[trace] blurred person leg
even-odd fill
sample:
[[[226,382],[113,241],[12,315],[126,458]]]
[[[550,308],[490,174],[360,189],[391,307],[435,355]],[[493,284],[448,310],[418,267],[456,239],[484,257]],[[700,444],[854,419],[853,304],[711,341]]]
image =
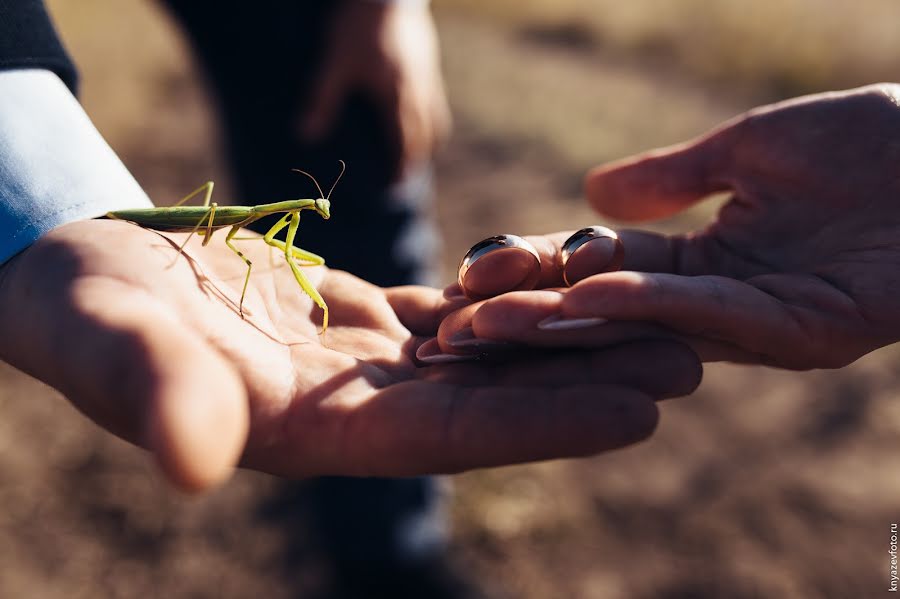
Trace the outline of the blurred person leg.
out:
[[[201,0],[166,1],[189,35],[215,94],[223,119],[228,155],[239,194],[235,203],[254,204],[315,195],[311,181],[290,170],[297,167],[314,174],[326,192],[339,171],[338,159],[347,162],[347,172],[332,196],[332,220],[304,219],[298,237],[302,246],[325,257],[330,267],[344,269],[381,286],[431,282],[438,241],[429,213],[433,191],[430,165],[423,165],[396,183],[391,181],[392,165],[397,161],[378,112],[365,97],[352,97],[343,107],[331,133],[313,144],[300,139],[299,116],[314,86],[333,1],[283,2],[279,0],[260,0],[250,3]],[[335,563],[338,577],[374,592],[365,596],[452,596],[436,587],[454,588],[440,561],[446,549],[446,533],[436,480],[424,477],[404,479],[355,479],[332,477],[286,485],[284,499],[303,492],[311,495],[294,504],[311,506],[313,524]],[[273,223],[261,220],[257,230],[264,231]]]
[[[291,171],[295,167],[314,174],[326,192],[339,170],[338,160],[345,160],[348,168],[332,199],[333,220],[305,219],[299,234],[305,247],[325,257],[330,267],[348,270],[380,286],[429,282],[437,250],[437,236],[428,214],[432,199],[431,164],[423,164],[396,183],[391,180],[398,153],[376,108],[363,96],[349,97],[327,137],[307,144],[300,137],[300,119],[319,75],[317,68],[329,26],[329,18],[338,3],[321,0],[283,2],[268,0],[250,2],[198,0],[165,0],[187,30],[211,84],[223,118],[228,153],[238,189],[237,203],[250,204],[311,196],[316,192],[308,179]]]

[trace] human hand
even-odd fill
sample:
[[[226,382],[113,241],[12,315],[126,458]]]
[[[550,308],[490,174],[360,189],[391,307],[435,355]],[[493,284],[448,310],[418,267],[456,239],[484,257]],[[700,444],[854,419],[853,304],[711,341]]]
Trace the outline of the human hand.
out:
[[[314,139],[322,136],[328,131],[348,94],[362,92],[372,99],[384,117],[386,129],[396,147],[398,162],[394,175],[398,177],[409,167],[428,159],[436,145],[449,132],[450,116],[440,69],[437,37],[434,24],[426,2],[419,3],[349,0],[341,4],[335,17],[314,98],[302,121],[302,129],[305,137]]]
[[[205,489],[226,477],[234,464],[291,477],[318,475],[411,475],[593,453],[635,442],[651,433],[658,417],[652,398],[689,392],[699,382],[699,364],[692,352],[676,344],[634,344],[613,350],[524,358],[520,364],[464,363],[421,368],[414,355],[426,337],[433,337],[443,316],[462,304],[444,300],[439,291],[422,287],[378,288],[348,274],[319,266],[304,270],[329,303],[332,319],[326,335],[318,336],[322,312],[300,291],[281,255],[255,240],[236,242],[254,264],[242,320],[236,307],[247,266],[217,238],[204,248],[195,238],[173,263],[184,234],[159,234],[121,221],[95,220],[72,223],[55,229],[0,269],[0,358],[60,390],[74,405],[105,428],[153,452],[167,476],[184,489]],[[639,363],[639,359],[656,363],[651,369]]]
[[[637,231],[619,231],[625,247],[625,271],[594,275],[559,293],[542,292],[509,294],[466,309],[469,314],[441,327],[442,346],[461,329],[471,326],[478,337],[543,345],[594,347],[629,337],[676,336],[691,343],[703,358],[763,363],[793,369],[840,367],[877,348],[900,339],[900,319],[894,301],[900,278],[900,85],[886,84],[806,97],[750,111],[693,142],[656,151],[594,169],[586,178],[587,199],[601,212],[624,221],[660,218],[684,209],[714,192],[729,191],[733,194],[711,226],[690,235],[668,237]],[[544,285],[559,285],[560,276],[556,254],[566,234],[530,239],[541,250]],[[552,315],[556,322],[537,323]]]

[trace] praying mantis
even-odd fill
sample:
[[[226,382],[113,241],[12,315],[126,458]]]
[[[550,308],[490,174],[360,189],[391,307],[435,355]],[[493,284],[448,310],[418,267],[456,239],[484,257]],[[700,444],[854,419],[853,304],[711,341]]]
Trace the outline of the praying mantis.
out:
[[[232,243],[241,228],[271,214],[286,213],[268,231],[261,239],[270,246],[282,251],[300,288],[323,310],[323,321],[320,335],[327,331],[329,314],[326,302],[300,269],[295,260],[301,260],[304,266],[324,265],[325,261],[321,256],[293,246],[300,219],[300,212],[307,210],[315,211],[324,219],[330,219],[330,196],[347,167],[341,160],[341,171],[326,196],[315,178],[307,172],[297,169],[291,169],[312,179],[321,197],[313,199],[299,199],[252,206],[219,206],[211,200],[214,183],[209,181],[195,190],[170,207],[109,211],[104,218],[128,221],[141,227],[164,232],[191,232],[179,248],[176,260],[195,233],[204,237],[202,245],[207,246],[216,230],[231,226],[224,243],[239,256],[247,265],[238,311],[244,318],[243,305],[252,269],[252,262]],[[202,193],[204,194],[203,206],[183,206],[183,204]],[[275,239],[275,234],[288,227],[285,241]]]

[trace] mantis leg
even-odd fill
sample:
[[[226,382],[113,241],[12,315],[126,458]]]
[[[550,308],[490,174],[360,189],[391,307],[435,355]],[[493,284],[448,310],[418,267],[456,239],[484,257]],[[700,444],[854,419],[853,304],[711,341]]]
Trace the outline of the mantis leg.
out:
[[[272,226],[269,230],[264,236],[264,242],[270,245],[273,240],[275,235],[286,226],[287,226],[292,215],[291,213],[287,213]]]
[[[216,202],[210,205],[210,213],[207,222],[207,226],[202,244],[204,247],[208,244],[214,232],[213,228],[214,216],[217,206]],[[199,227],[203,220],[202,217],[197,227]],[[195,227],[194,232],[198,229]],[[207,200],[209,199],[207,196]]]
[[[328,307],[324,300],[315,288],[308,280],[294,261],[292,249],[299,223],[300,218],[298,213],[293,213],[286,216],[269,231],[264,237],[264,241],[268,244],[283,250],[285,258],[289,265],[297,282],[303,291],[313,299],[313,300],[324,312],[322,329],[320,335],[326,332],[328,324]],[[286,221],[289,217],[290,219],[286,241],[284,243],[283,248],[279,247],[281,242],[276,245],[273,238],[274,235],[273,230],[281,224],[279,229],[283,227],[282,221]]]
[[[204,220],[207,220],[207,228],[204,235],[203,246],[207,245],[213,232],[212,228],[217,207],[217,203],[212,203],[209,208],[209,210],[204,216],[200,218],[198,222],[194,227],[189,235],[181,245],[178,250],[173,264],[182,253],[185,247],[195,233],[197,233],[200,228],[203,224]]]
[[[176,207],[180,206],[192,198],[205,191],[205,193],[203,206],[209,206],[214,186],[214,181],[209,181],[204,184],[187,195],[172,206]]]
[[[246,263],[248,268],[242,290],[239,306],[239,309],[242,319],[244,316],[242,308],[252,269],[252,262],[232,243],[232,239],[240,229],[240,224],[232,227],[226,237],[225,242],[227,246],[231,249]]]
[[[294,246],[289,246],[285,242],[275,239],[274,236],[290,223],[292,213],[287,213],[268,231],[262,239],[269,245],[283,251],[288,247],[291,247],[291,251],[294,258],[306,262],[300,266],[325,265],[325,259],[318,255]],[[234,237],[235,240],[250,240],[254,241],[260,239],[256,237]]]
[[[298,265],[302,267],[309,266],[317,266],[325,264],[325,259],[318,255],[298,247],[291,247],[291,253],[295,259],[303,261],[304,262]],[[281,250],[284,251],[287,246],[285,242],[275,239],[271,239],[268,244]]]

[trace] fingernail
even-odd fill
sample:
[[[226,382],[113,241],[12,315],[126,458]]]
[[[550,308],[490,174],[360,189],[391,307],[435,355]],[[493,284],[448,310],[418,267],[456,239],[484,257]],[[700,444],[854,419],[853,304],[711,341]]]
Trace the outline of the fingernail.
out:
[[[607,319],[598,317],[578,318],[567,318],[559,314],[556,314],[544,319],[537,324],[538,330],[548,330],[552,331],[585,329],[607,323]]]
[[[479,338],[475,336],[474,331],[471,326],[461,330],[449,338],[447,342],[451,347],[465,350],[481,352],[488,352],[501,350],[510,348],[515,346],[514,343],[503,341]]]
[[[455,301],[464,299],[468,299],[467,297],[458,283],[454,283],[443,290],[443,296],[445,300],[450,301]]]
[[[441,349],[436,339],[431,339],[423,344],[416,350],[416,359],[426,364],[440,364],[473,361],[478,359],[478,355],[474,355],[468,354],[464,355],[450,354],[442,353]]]

